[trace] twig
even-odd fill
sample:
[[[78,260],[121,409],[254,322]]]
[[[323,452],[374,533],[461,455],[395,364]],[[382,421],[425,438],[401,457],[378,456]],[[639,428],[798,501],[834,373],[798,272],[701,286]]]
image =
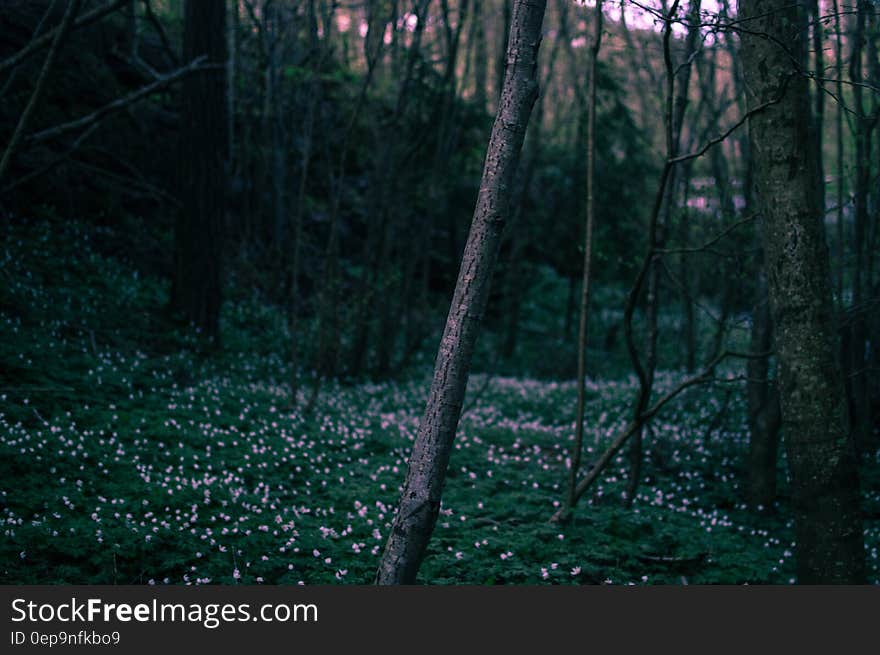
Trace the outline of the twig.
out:
[[[473,396],[468,404],[461,413],[460,417],[460,421],[471,411],[475,408],[478,402],[487,390],[492,382],[493,376],[487,373],[485,380],[478,391]]]

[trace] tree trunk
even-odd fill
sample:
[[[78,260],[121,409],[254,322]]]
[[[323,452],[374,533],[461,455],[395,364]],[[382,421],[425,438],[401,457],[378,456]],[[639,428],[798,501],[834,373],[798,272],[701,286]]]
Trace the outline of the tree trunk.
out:
[[[473,102],[481,111],[486,111],[488,99],[487,84],[487,70],[489,59],[487,53],[486,37],[483,10],[483,1],[475,0],[473,11],[472,37],[475,41],[473,52],[474,87]]]
[[[211,341],[219,337],[219,319],[222,296],[221,281],[221,255],[225,209],[225,172],[228,142],[226,112],[227,35],[225,25],[225,0],[202,1],[188,0],[185,5],[184,62],[205,55],[209,64],[215,64],[216,68],[195,73],[184,80],[182,91],[180,161],[180,183],[182,210],[176,226],[175,241],[175,275],[172,288],[172,308],[181,313]]]
[[[863,583],[865,574],[860,498],[855,455],[848,431],[843,385],[835,351],[835,332],[828,254],[817,188],[819,184],[815,145],[811,142],[809,93],[806,78],[800,74],[805,55],[797,12],[806,9],[782,0],[739,0],[739,20],[748,21],[751,30],[740,35],[749,109],[774,100],[779,101],[751,115],[749,121],[757,197],[763,213],[763,245],[779,365],[780,400],[796,521],[798,579],[800,583]]]
[[[853,248],[855,252],[852,291],[853,310],[849,327],[849,346],[844,355],[849,360],[845,368],[849,375],[849,401],[855,445],[860,455],[873,452],[872,435],[873,428],[868,395],[867,375],[865,371],[867,350],[866,316],[863,305],[865,291],[868,287],[866,276],[867,246],[869,226],[869,194],[871,182],[871,164],[872,134],[876,117],[867,115],[861,83],[870,82],[863,75],[863,56],[866,46],[866,19],[871,10],[865,0],[859,0],[850,65],[850,78],[854,83],[852,89],[855,118],[855,181],[854,196],[855,210],[853,240]]]
[[[587,165],[586,188],[586,211],[583,270],[578,339],[577,382],[577,404],[574,442],[572,446],[570,471],[565,505],[569,512],[576,502],[577,479],[582,455],[586,393],[585,383],[586,369],[586,356],[591,278],[592,244],[595,218],[595,133],[597,102],[597,61],[601,43],[603,19],[602,8],[602,0],[598,0],[594,12],[594,30],[589,62],[588,95],[587,142],[586,153]]]
[[[844,202],[846,182],[845,177],[843,127],[843,119],[845,110],[842,102],[837,102],[835,116],[835,141],[837,184],[836,205],[837,270],[836,283],[838,308],[842,309],[844,305],[843,295],[845,272],[844,252],[845,244],[844,213]],[[843,67],[842,36],[840,15],[838,0],[832,0],[832,10],[834,15],[835,33],[835,62],[836,92],[838,98],[843,99]]]
[[[778,436],[781,418],[778,394],[775,384],[769,381],[769,356],[747,360],[747,389],[748,421],[750,432],[748,463],[748,493],[751,506],[759,510],[765,510],[771,506],[776,497],[776,476],[778,445]],[[772,333],[769,303],[767,297],[767,284],[765,275],[762,269],[759,273],[758,287],[750,334],[752,354],[768,353],[772,347]]]
[[[290,296],[288,306],[288,323],[291,340],[291,391],[290,404],[293,408],[298,404],[300,352],[299,316],[300,312],[300,292],[299,285],[306,197],[313,143],[316,115],[323,92],[320,80],[320,74],[324,61],[325,55],[318,32],[317,13],[314,0],[309,0],[307,14],[310,48],[310,55],[313,59],[311,74],[307,88],[308,100],[304,127],[300,171],[293,221],[293,251],[290,264]]]
[[[674,70],[667,52],[667,98],[671,98],[675,90],[673,105],[668,120],[672,122],[667,127],[667,148],[669,159],[678,156],[681,133],[688,100],[691,65],[691,60],[698,44],[700,25],[700,1],[691,1],[688,18],[688,29],[682,63]],[[659,316],[661,281],[663,263],[661,254],[654,254],[648,280],[646,311],[648,325],[645,366],[648,390],[645,402],[649,402],[657,363],[657,346],[659,334]],[[669,225],[676,194],[677,169],[673,166],[669,169],[664,192],[662,211],[656,226],[655,237],[652,247],[655,251],[664,250],[666,241],[666,230]],[[641,463],[643,456],[643,430],[639,430],[632,442],[629,451],[630,471],[626,494],[626,506],[632,505],[641,477]],[[670,17],[674,16],[674,8],[670,13]],[[645,408],[637,408],[637,413]]]
[[[439,511],[442,489],[465,393],[474,346],[488,299],[492,273],[510,203],[509,193],[518,162],[528,119],[537,96],[537,57],[546,0],[517,0],[513,14],[507,55],[507,70],[498,112],[489,142],[479,194],[452,301],[436,359],[434,375],[427,403],[409,462],[409,467],[399,506],[376,577],[377,584],[409,584],[414,583]]]

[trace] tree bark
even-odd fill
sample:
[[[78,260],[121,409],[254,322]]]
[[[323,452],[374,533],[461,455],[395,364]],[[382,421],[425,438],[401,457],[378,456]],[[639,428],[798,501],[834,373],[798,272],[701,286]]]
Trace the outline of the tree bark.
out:
[[[431,389],[410,459],[408,472],[397,512],[376,577],[377,584],[413,584],[439,513],[442,490],[466,388],[473,351],[488,298],[492,273],[510,203],[510,189],[516,170],[530,113],[537,96],[537,57],[546,0],[517,0],[511,23],[504,88],[487,150],[480,190],[453,297],[437,356]]]
[[[814,133],[810,129],[810,101],[806,78],[800,72],[805,56],[797,12],[806,8],[779,0],[739,0],[739,18],[750,26],[742,35],[742,56],[749,109],[779,97],[778,102],[750,115],[749,123],[757,197],[763,213],[763,245],[779,365],[780,400],[796,521],[798,581],[803,584],[864,582],[865,572],[860,497],[855,454],[848,429],[843,386],[835,351],[835,330],[828,255],[819,196]]]

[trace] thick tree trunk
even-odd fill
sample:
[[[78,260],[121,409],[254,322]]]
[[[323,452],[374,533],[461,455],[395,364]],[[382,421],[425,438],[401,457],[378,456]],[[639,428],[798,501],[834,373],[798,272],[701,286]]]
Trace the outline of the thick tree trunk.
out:
[[[184,61],[190,61],[201,56],[207,56],[207,63],[216,65],[215,69],[202,71],[185,78],[182,90],[180,161],[180,183],[182,210],[176,226],[175,275],[172,288],[172,308],[181,313],[199,328],[208,339],[214,340],[218,337],[221,300],[221,266],[222,230],[225,213],[225,172],[228,142],[226,112],[227,37],[225,23],[226,3],[222,0],[201,1],[189,0],[185,4]]]
[[[810,101],[806,78],[799,72],[805,55],[797,12],[806,10],[804,6],[792,5],[783,0],[739,0],[739,20],[748,21],[749,31],[740,35],[749,109],[774,100],[779,102],[751,115],[749,122],[758,201],[763,213],[763,243],[779,366],[780,400],[796,518],[797,566],[799,583],[861,583],[865,574],[860,498],[855,455],[848,429],[843,386],[836,356],[834,318],[827,248],[818,191],[819,181],[810,127]]]
[[[537,96],[536,68],[546,0],[517,0],[512,19],[503,92],[488,147],[480,190],[453,297],[436,361],[433,381],[412,454],[399,506],[376,577],[377,584],[409,584],[414,583],[439,511],[442,489],[465,393],[474,346],[488,298],[492,273],[510,203],[510,188],[516,171],[528,119]]]

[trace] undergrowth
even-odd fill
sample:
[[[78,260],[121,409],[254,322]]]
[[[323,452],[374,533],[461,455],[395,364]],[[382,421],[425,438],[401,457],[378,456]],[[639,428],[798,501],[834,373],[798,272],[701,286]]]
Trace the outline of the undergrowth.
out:
[[[203,352],[195,335],[162,319],[168,286],[94,246],[102,231],[76,222],[45,219],[4,224],[0,304],[0,582],[10,584],[370,583],[386,538],[428,385],[428,369],[399,382],[326,386],[313,416],[288,409],[289,341],[282,313],[240,294],[224,308],[222,352]],[[575,584],[788,583],[794,581],[794,541],[782,458],[780,502],[761,516],[746,509],[743,487],[747,433],[739,383],[725,382],[689,391],[660,414],[647,441],[645,479],[632,509],[621,506],[628,468],[621,455],[562,527],[548,523],[563,493],[573,427],[575,384],[482,375],[474,376],[452,459],[441,513],[419,579],[435,584]],[[634,379],[589,382],[585,460],[596,457],[625,421],[635,387]],[[879,582],[880,498],[876,462],[863,475],[866,547],[870,580]],[[680,375],[666,372],[657,377],[660,388],[673,385]]]

